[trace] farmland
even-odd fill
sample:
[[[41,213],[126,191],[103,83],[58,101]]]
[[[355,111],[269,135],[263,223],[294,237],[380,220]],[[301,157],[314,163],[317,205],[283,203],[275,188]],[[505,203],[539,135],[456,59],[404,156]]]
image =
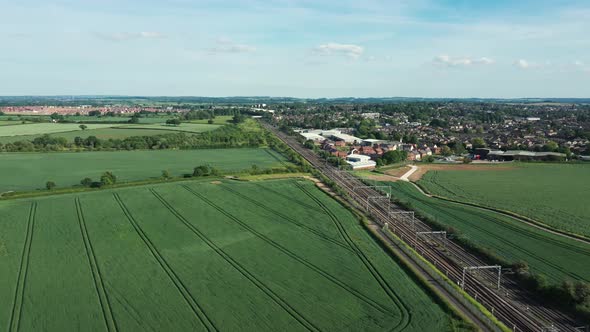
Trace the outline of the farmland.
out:
[[[404,270],[374,242],[351,213],[307,181],[286,180],[250,183],[224,182],[188,182],[46,197],[33,200],[16,200],[0,202],[0,325],[23,331],[112,330],[130,331],[151,330],[192,331],[197,330],[244,331],[400,330],[449,331],[454,320],[425,293]]]
[[[456,170],[430,171],[418,182],[433,194],[454,199],[478,204],[484,206],[511,211],[538,221],[558,229],[590,237],[590,187],[590,164],[516,164],[518,166],[507,169],[494,169],[462,171]]]
[[[214,125],[195,123],[183,123],[179,126],[170,126],[159,123],[136,124],[132,125],[128,124],[84,124],[89,128],[83,131],[78,123],[47,123],[19,124],[17,123],[13,125],[0,125],[0,143],[7,143],[25,140],[31,140],[44,134],[48,134],[53,137],[63,137],[71,141],[78,136],[84,138],[91,136],[95,136],[100,139],[119,138],[123,138],[133,136],[151,136],[177,132],[196,133],[213,130],[219,128],[219,125]]]
[[[46,134],[81,130],[79,124],[71,123],[33,123],[29,124],[23,124],[6,126],[2,126],[0,130],[0,136],[18,136],[27,135]],[[112,124],[87,124],[88,130],[103,128],[112,127]]]
[[[390,182],[382,182],[382,184],[391,186],[394,198],[406,203],[410,203],[412,209],[435,220],[439,223],[457,230],[467,239],[481,247],[486,249],[509,262],[526,261],[529,265],[532,272],[545,275],[550,283],[558,284],[565,279],[590,281],[590,265],[579,263],[590,260],[590,245],[572,239],[568,239],[525,224],[512,218],[489,211],[424,196],[412,184],[399,181],[394,183]]]
[[[142,150],[134,151],[41,153],[8,153],[0,155],[0,192],[33,190],[44,187],[45,182],[50,180],[56,182],[59,187],[67,187],[78,184],[85,177],[96,179],[105,171],[111,171],[116,174],[120,181],[133,181],[159,177],[162,170],[168,170],[172,176],[180,176],[185,173],[192,173],[192,169],[197,166],[207,164],[225,171],[239,171],[250,168],[254,164],[261,168],[281,167],[285,159],[271,150],[262,148],[243,148],[239,149],[170,150]]]

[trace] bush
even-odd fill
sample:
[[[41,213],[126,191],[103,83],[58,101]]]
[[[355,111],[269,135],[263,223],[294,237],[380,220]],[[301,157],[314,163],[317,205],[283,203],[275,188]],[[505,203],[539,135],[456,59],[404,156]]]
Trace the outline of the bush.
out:
[[[90,187],[93,182],[91,178],[85,177],[87,178],[82,179],[80,182],[81,185],[85,187]]]

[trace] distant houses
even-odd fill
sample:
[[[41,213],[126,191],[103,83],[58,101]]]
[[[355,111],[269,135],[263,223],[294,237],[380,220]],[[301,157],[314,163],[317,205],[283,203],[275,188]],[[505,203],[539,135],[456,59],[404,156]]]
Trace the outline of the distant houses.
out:
[[[392,141],[376,139],[363,139],[342,132],[347,129],[332,129],[330,130],[300,130],[296,132],[307,141],[313,141],[316,146],[336,157],[342,158],[355,169],[370,169],[376,167],[376,161],[389,151],[407,151],[409,161],[419,161],[428,156],[438,153],[442,150],[435,145],[431,147],[424,145],[420,145],[405,143],[398,141]]]

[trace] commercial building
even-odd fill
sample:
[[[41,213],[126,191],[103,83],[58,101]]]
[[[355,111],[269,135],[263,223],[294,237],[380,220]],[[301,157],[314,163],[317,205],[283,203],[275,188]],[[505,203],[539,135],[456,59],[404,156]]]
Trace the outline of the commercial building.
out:
[[[352,166],[353,170],[368,169],[374,169],[376,166],[376,162],[372,160],[370,156],[355,154],[351,154],[346,157],[346,162],[350,165]]]

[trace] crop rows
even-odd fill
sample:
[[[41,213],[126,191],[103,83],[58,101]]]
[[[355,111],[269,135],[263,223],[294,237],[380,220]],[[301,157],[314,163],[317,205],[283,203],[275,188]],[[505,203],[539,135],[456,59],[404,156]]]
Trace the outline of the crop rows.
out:
[[[369,329],[374,330],[432,329],[443,330],[451,327],[453,320],[388,257],[355,222],[351,214],[310,184],[287,180],[268,183],[242,184],[238,182],[169,184],[42,198],[31,201],[0,202],[0,210],[8,208],[18,212],[26,226],[21,229],[24,239],[19,245],[17,270],[4,269],[0,258],[0,278],[11,281],[11,297],[10,314],[0,315],[0,323],[10,331],[92,329],[112,332],[143,329],[189,331],[199,330],[214,331],[242,329],[255,330],[301,330],[312,331]],[[294,204],[288,209],[276,208],[292,199]],[[261,196],[252,194],[267,188]],[[6,227],[4,220],[0,219],[0,228]],[[306,215],[317,215],[317,220]]]

